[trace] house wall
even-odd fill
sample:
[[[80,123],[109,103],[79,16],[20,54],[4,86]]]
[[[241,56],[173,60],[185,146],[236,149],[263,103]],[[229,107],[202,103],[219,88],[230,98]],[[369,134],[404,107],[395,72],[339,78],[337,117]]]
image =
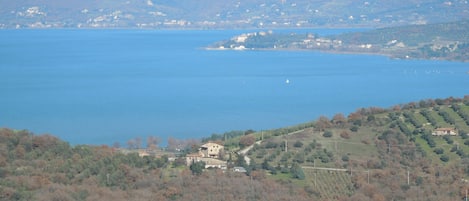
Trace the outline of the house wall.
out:
[[[224,147],[225,146],[214,143],[206,143],[201,147],[201,151],[204,156],[205,157],[218,158],[220,152],[224,150]]]

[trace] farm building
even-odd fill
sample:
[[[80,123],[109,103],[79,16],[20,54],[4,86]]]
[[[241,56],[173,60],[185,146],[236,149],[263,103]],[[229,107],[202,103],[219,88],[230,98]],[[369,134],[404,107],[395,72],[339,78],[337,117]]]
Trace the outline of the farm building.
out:
[[[187,154],[186,157],[186,163],[188,166],[192,163],[202,161],[206,163],[205,168],[210,168],[208,167],[226,169],[227,163],[226,161],[220,160],[219,159],[220,155],[222,155],[224,151],[224,146],[220,144],[212,142],[208,142],[208,143],[201,145],[197,153]]]
[[[457,132],[455,128],[439,128],[435,129],[432,133],[433,136],[440,136],[449,135],[453,136],[457,135]]]

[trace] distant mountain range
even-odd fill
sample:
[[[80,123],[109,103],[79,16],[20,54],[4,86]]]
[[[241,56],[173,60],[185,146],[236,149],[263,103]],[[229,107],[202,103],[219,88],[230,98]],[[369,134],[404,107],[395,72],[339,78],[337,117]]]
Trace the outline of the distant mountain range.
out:
[[[251,28],[293,28],[316,27],[384,27],[414,24],[423,24],[454,21],[465,19],[469,19],[469,2],[465,0],[397,0],[393,1],[385,0],[366,0],[362,1],[350,0],[242,0],[235,1],[231,0],[101,0],[0,0],[0,28],[139,28],[182,29],[218,29]]]

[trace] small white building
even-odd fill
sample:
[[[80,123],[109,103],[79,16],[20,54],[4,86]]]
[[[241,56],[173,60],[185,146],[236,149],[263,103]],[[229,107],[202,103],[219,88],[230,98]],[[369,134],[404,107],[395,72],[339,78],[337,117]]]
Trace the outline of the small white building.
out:
[[[227,163],[226,161],[218,160],[220,159],[202,157],[202,155],[198,154],[188,154],[186,157],[186,162],[187,166],[189,166],[194,163],[199,162],[204,162],[205,164],[205,168],[212,168],[227,169]]]
[[[434,136],[446,136],[444,135],[456,136],[458,134],[455,128],[438,128],[436,129],[432,132],[433,137]]]
[[[232,171],[235,172],[245,173],[248,171],[243,167],[233,167]]]

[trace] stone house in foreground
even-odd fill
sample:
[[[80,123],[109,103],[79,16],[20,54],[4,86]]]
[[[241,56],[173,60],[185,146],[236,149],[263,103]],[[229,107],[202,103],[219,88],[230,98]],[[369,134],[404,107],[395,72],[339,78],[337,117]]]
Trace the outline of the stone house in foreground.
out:
[[[207,142],[209,143],[204,144],[199,148],[199,152],[201,153],[203,157],[210,158],[219,158],[220,154],[222,154],[224,150],[224,146],[216,143],[211,142]]]
[[[189,154],[186,155],[186,163],[189,167],[192,163],[201,161],[205,162],[205,168],[215,168],[226,169],[227,165],[227,162],[219,159],[221,154],[223,154],[224,150],[224,146],[216,143],[210,142],[209,142],[199,147],[199,149],[197,153]]]

